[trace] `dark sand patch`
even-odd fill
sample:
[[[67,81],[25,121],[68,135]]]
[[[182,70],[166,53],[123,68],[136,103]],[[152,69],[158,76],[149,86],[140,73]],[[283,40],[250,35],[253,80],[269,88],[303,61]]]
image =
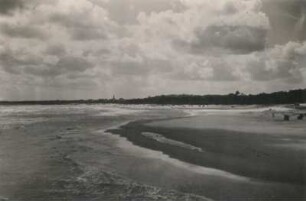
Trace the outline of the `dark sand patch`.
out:
[[[279,146],[272,146],[281,143],[287,143],[283,141],[284,135],[279,136],[276,134],[271,135],[256,133],[250,133],[227,130],[215,129],[199,129],[167,127],[149,126],[150,121],[139,121],[130,123],[118,129],[113,129],[109,131],[124,137],[136,145],[165,153],[171,157],[193,164],[222,170],[250,178],[252,180],[248,183],[235,183],[223,180],[224,184],[218,180],[214,185],[198,182],[187,183],[179,187],[182,191],[203,194],[203,191],[209,197],[219,200],[304,200],[306,175],[305,160],[306,153],[304,151],[291,149],[284,149]],[[156,133],[172,140],[201,148],[205,152],[200,152],[171,144],[158,141],[143,135],[142,132],[147,132]],[[288,134],[286,137],[301,139],[305,137]],[[232,184],[232,187],[227,186]]]

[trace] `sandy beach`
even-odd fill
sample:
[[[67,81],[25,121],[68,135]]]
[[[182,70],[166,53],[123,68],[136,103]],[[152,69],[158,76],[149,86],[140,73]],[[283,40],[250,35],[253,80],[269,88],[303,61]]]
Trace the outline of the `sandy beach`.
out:
[[[271,119],[267,112],[270,108],[233,108],[221,107],[208,108],[179,106],[131,106],[109,105],[73,105],[71,106],[33,106],[1,107],[0,117],[1,121],[0,142],[0,200],[16,201],[69,200],[73,201],[94,200],[206,200],[304,200],[304,168],[305,149],[303,148],[305,127],[305,121],[297,121],[285,122]]]
[[[110,131],[125,137],[137,145],[162,152],[171,157],[197,166],[206,167],[223,171],[216,174],[207,173],[206,178],[199,182],[194,182],[181,188],[186,192],[204,195],[217,200],[276,200],[285,199],[304,200],[305,170],[305,159],[306,149],[304,148],[306,131],[305,120],[301,121],[293,120],[287,123],[279,118],[272,118],[269,108],[253,109],[220,109],[194,111],[193,115],[186,118],[176,118],[168,120],[150,120],[134,122]],[[282,111],[287,108],[273,108]],[[209,179],[213,175],[214,179]]]

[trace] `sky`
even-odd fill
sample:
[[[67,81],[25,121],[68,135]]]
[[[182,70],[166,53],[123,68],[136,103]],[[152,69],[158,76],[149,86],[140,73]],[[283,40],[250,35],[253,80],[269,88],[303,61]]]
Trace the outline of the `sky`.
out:
[[[163,94],[228,94],[238,90],[246,94],[294,89],[306,87],[306,0],[133,0],[0,0],[0,100],[85,99],[110,98],[114,95],[118,98],[131,98],[151,96]]]

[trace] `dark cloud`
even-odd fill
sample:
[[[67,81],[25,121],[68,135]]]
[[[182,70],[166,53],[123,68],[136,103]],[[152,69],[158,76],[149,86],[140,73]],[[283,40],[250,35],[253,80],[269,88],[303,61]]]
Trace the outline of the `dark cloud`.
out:
[[[0,63],[3,70],[9,73],[14,74],[18,74],[21,72],[17,69],[19,68],[18,64],[19,64],[18,60],[17,60],[13,57],[10,55],[6,53],[4,53],[0,55]]]
[[[4,71],[14,74],[20,74],[22,71],[24,66],[26,66],[39,65],[41,62],[42,64],[42,59],[39,57],[35,57],[27,55],[22,55],[16,56],[12,51],[8,50],[0,54],[0,63]]]
[[[303,81],[303,78],[300,72],[298,67],[294,65],[291,61],[276,61],[275,64],[275,68],[269,68],[265,62],[264,60],[260,60],[260,61],[249,63],[249,71],[252,79],[258,81],[267,81],[280,80],[278,79],[284,80],[288,82],[292,82],[299,83]]]
[[[271,45],[278,44],[284,44],[290,41],[302,41],[306,40],[306,0],[262,0],[263,4],[263,10],[269,18],[270,23],[272,28],[269,34],[269,42]]]
[[[103,49],[95,50],[87,50],[83,51],[83,56],[88,57],[86,56],[102,57],[106,57],[110,55],[111,53],[112,52],[108,49],[104,48]]]
[[[112,73],[115,75],[145,75],[149,73],[150,71],[150,69],[146,67],[148,66],[143,65],[142,61],[136,61],[130,60],[132,61],[116,61],[112,62]]]
[[[73,73],[81,73],[93,67],[93,65],[85,59],[80,57],[74,57],[68,56],[70,57],[64,57],[60,58],[58,62],[54,65],[47,63],[41,63],[38,65],[26,66],[23,71],[28,74],[30,74],[43,77],[56,77],[56,76],[68,74]]]
[[[71,35],[72,39],[77,40],[84,41],[88,40],[92,40],[107,39],[107,35],[105,30],[102,28],[92,28],[88,29],[78,28],[74,28],[70,30]]]
[[[32,75],[40,77],[55,77],[61,75],[62,73],[61,69],[59,69],[55,66],[50,64],[42,63],[38,65],[28,66],[24,66],[23,71],[23,73]]]
[[[22,25],[16,24],[18,25],[12,24],[2,24],[0,25],[1,31],[1,33],[6,35],[7,36],[17,38],[39,39],[42,40],[47,38],[48,37],[47,35],[41,28],[29,25]]]
[[[115,61],[111,62],[112,70],[113,74],[118,75],[136,75],[140,76],[145,75],[149,75],[150,73],[155,74],[172,72],[173,68],[171,64],[172,63],[167,60],[155,59],[143,58],[140,60],[134,58],[130,58],[128,59],[119,61]]]
[[[137,23],[137,18],[140,12],[143,12],[149,14],[153,12],[157,13],[160,12],[167,10],[180,11],[184,9],[184,6],[182,5],[180,1],[174,0],[152,0],[148,1],[140,0],[123,0],[125,1],[119,0],[102,1],[100,0],[89,0],[96,5],[98,5],[108,10],[109,16],[112,20],[120,24],[133,24]]]
[[[57,13],[50,16],[50,21],[57,24],[61,25],[66,28],[70,34],[72,39],[81,41],[92,40],[106,39],[108,36],[107,32],[104,27],[103,23],[98,25],[95,24],[87,18],[86,13],[69,13],[71,14],[64,13],[66,14],[61,13]]]
[[[195,53],[201,53],[206,52],[206,53],[218,51],[226,51],[232,53],[245,54],[250,53],[256,51],[261,51],[265,48],[266,40],[267,30],[263,28],[246,26],[226,26],[228,25],[221,26],[217,26],[213,25],[208,27],[204,29],[197,29],[195,32],[196,38],[190,45],[191,51]]]
[[[225,14],[229,14],[227,15],[233,14],[237,12],[238,12],[238,10],[234,3],[234,2],[229,1],[227,2],[226,2],[224,6],[222,12]]]
[[[44,52],[45,53],[49,55],[56,56],[62,56],[66,55],[66,50],[64,46],[60,44],[54,44],[56,45],[52,45],[48,46]]]
[[[47,4],[51,5],[57,3],[58,0],[0,0],[0,15],[7,15],[11,16],[17,11],[21,11],[29,9],[33,9],[33,10],[39,5],[43,4]]]
[[[258,81],[284,80],[288,82],[292,82],[299,83],[303,82],[302,70],[305,68],[306,56],[306,52],[301,49],[306,48],[302,44],[296,43],[289,43],[285,46],[278,46],[266,52],[256,53],[253,58],[247,64],[248,70],[252,79]]]
[[[217,64],[213,66],[213,76],[208,80],[215,81],[220,81],[225,82],[236,81],[240,80],[239,76],[235,75],[232,68],[231,69],[231,65],[224,63],[220,64]]]
[[[61,71],[68,72],[72,72],[76,71],[79,72],[83,72],[93,67],[93,64],[85,59],[81,57],[78,57],[68,56],[60,59],[56,65],[56,68],[60,69]]]
[[[21,0],[0,0],[0,14],[5,15],[11,14],[13,10],[19,9],[23,7],[23,1]]]
[[[80,28],[85,28],[85,29],[89,28],[93,28],[94,25],[93,25],[91,21],[88,21],[87,16],[83,16],[85,15],[81,13],[55,13],[49,16],[50,23],[51,22],[57,23],[63,25],[64,27],[71,28],[79,27]]]
[[[302,41],[306,40],[305,28],[306,18],[305,0],[189,0],[77,0],[0,0],[0,86],[6,84],[11,91],[17,91],[9,87],[16,85],[25,95],[30,90],[23,90],[25,86],[34,86],[40,89],[46,97],[61,98],[59,91],[67,97],[74,97],[73,90],[68,90],[75,86],[88,85],[88,89],[80,92],[79,97],[86,97],[90,94],[94,96],[105,87],[105,94],[119,93],[125,96],[140,96],[144,94],[167,92],[182,92],[207,93],[205,92],[222,93],[236,88],[243,83],[247,86],[240,86],[254,92],[269,88],[273,88],[280,83],[287,89],[293,86],[302,86],[305,81],[306,45]],[[288,45],[288,41],[297,41]],[[6,97],[0,91],[0,96]]]
[[[22,54],[18,54],[14,52],[8,50],[0,55],[0,65],[4,71],[13,74],[29,74],[37,76],[46,77],[53,77],[65,74],[74,73],[81,73],[93,67],[93,64],[85,59],[86,58],[78,57],[66,56],[62,57],[54,64],[44,61],[42,57],[33,55]]]

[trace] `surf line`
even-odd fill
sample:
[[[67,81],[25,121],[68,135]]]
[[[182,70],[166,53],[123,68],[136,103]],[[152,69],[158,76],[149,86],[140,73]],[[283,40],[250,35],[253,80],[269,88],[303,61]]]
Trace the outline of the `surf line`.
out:
[[[160,160],[164,162],[186,170],[192,172],[199,174],[210,176],[216,176],[234,180],[242,182],[249,182],[253,180],[250,178],[238,175],[225,171],[213,168],[206,167],[192,164],[173,158],[166,154],[161,151],[152,150],[147,148],[142,147],[134,144],[125,137],[108,132],[109,129],[101,131],[109,137],[117,141],[117,146],[125,151],[125,153],[129,153],[137,157],[142,157],[151,158],[156,160]],[[114,128],[120,128],[125,123],[123,123],[119,125],[121,126],[111,127]],[[183,145],[179,143],[179,145],[186,146],[193,146],[191,145],[185,144]],[[200,149],[197,147],[192,147],[195,148]]]

